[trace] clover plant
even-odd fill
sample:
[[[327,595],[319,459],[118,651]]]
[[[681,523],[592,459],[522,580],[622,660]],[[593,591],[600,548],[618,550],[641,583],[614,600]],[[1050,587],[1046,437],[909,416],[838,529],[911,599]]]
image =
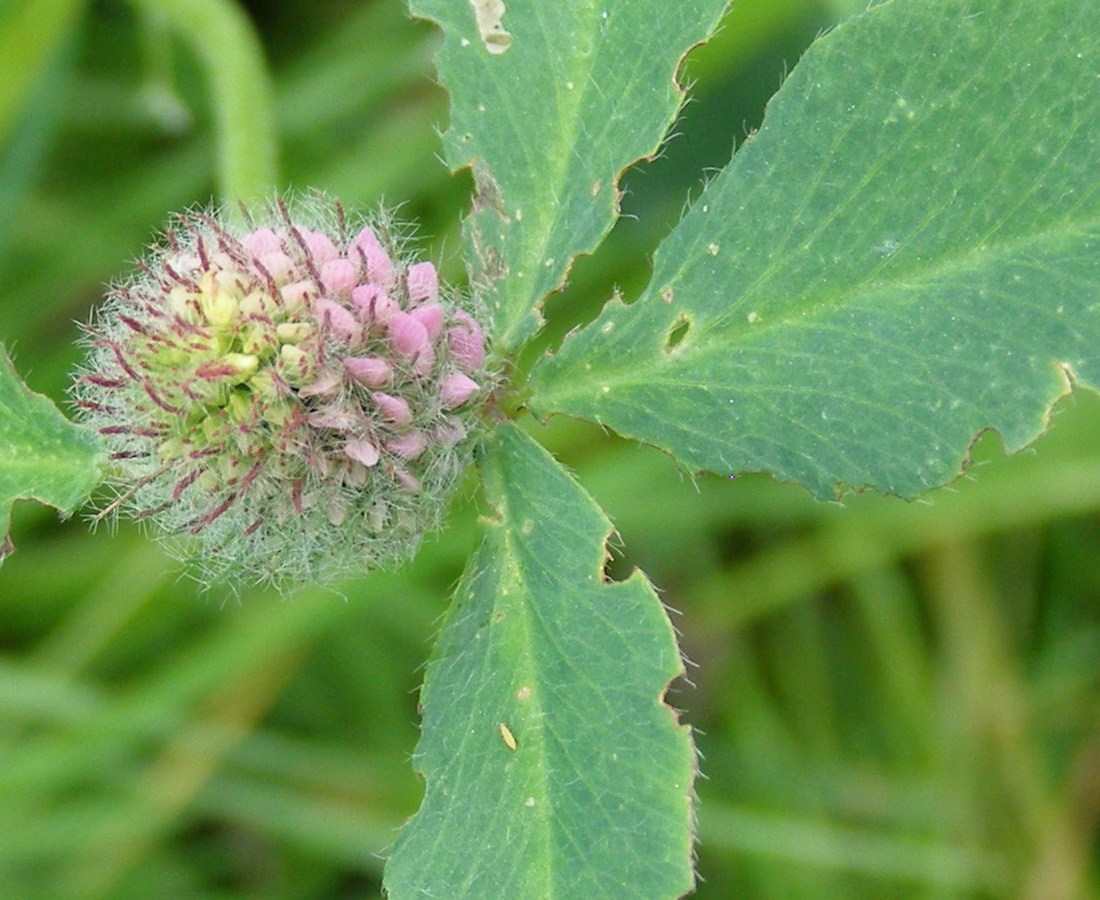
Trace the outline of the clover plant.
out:
[[[481,541],[456,588],[424,678],[422,736],[411,763],[424,778],[424,802],[392,846],[384,880],[390,897],[675,898],[693,890],[693,783],[699,768],[689,731],[663,697],[684,664],[658,591],[639,570],[620,582],[605,575],[611,524],[583,486],[542,447],[524,423],[574,415],[667,451],[689,472],[767,471],[828,501],[861,489],[914,498],[961,475],[976,435],[994,428],[1013,452],[1043,433],[1052,404],[1075,386],[1100,387],[1100,5],[1079,0],[883,0],[820,37],[784,80],[760,128],[700,190],[657,250],[648,286],[637,296],[616,296],[545,354],[524,354],[577,256],[594,252],[617,219],[623,170],[658,153],[686,97],[677,77],[684,56],[719,24],[728,0],[545,2],[538,0],[410,0],[411,13],[439,24],[438,77],[452,97],[442,154],[447,166],[472,173],[473,197],[462,231],[468,284],[442,286],[433,263],[409,254],[390,215],[325,195],[325,184],[276,194],[271,134],[259,55],[218,56],[214,33],[225,28],[254,49],[233,6],[207,0],[168,5],[150,2],[203,53],[218,84],[223,203],[175,217],[133,274],[116,282],[84,331],[85,361],[74,377],[70,418],[23,386],[6,359],[0,377],[0,523],[17,499],[34,499],[70,514],[95,497],[94,516],[147,519],[215,591],[256,579],[286,586],[392,566],[409,558],[424,533],[438,526],[460,475],[471,465],[480,479]]]

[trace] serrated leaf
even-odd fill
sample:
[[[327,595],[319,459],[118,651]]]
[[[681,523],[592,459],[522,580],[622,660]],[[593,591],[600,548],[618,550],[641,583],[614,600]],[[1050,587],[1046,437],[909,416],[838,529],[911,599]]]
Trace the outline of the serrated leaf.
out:
[[[493,512],[483,544],[469,562],[428,669],[422,695],[423,735],[414,762],[427,783],[422,807],[400,836],[386,870],[386,887],[393,900],[415,897],[664,898],[680,897],[692,884],[691,788],[695,762],[688,732],[661,701],[667,684],[683,670],[671,626],[653,589],[639,572],[623,583],[604,583],[605,541],[611,525],[593,501],[539,445],[513,425],[503,425],[484,457],[484,477]]]
[[[675,3],[610,0],[548,3],[537,0],[509,0],[508,5],[491,0],[411,0],[411,13],[439,22],[446,36],[438,60],[439,79],[452,95],[451,124],[443,139],[446,160],[453,168],[472,167],[476,188],[475,206],[463,229],[472,279],[482,287],[492,316],[491,336],[501,350],[513,351],[539,327],[538,303],[562,283],[573,257],[593,250],[617,218],[617,176],[628,164],[655,152],[683,99],[673,75],[685,51],[708,36],[729,0],[679,0]]]
[[[104,453],[95,434],[75,425],[65,418],[48,398],[30,391],[16,373],[4,349],[0,346],[0,561],[12,548],[9,535],[11,508],[16,500],[33,500],[56,507],[63,514],[70,513],[85,500],[103,478]]]
[[[763,468],[829,496],[840,482],[910,496],[957,476],[974,434],[992,426],[1014,451],[1042,432],[1050,405],[1074,381],[1100,383],[1100,4],[1066,0],[926,0],[882,3],[816,42],[769,106],[763,127],[713,182],[659,249],[650,286],[631,307],[615,302],[534,372],[532,407],[541,416],[557,411],[589,418],[668,450],[690,467],[726,472]]]

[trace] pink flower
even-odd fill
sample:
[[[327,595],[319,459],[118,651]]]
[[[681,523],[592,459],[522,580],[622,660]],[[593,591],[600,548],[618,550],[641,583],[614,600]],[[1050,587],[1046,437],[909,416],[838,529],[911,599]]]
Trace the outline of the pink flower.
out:
[[[202,559],[205,571],[286,583],[341,575],[407,559],[421,535],[435,526],[472,447],[466,434],[484,426],[475,400],[492,376],[484,371],[485,341],[480,325],[441,287],[435,265],[404,258],[388,227],[363,227],[336,204],[314,197],[303,205],[309,225],[300,224],[294,201],[274,200],[239,214],[200,213],[181,217],[135,275],[112,289],[110,300],[88,326],[88,359],[74,386],[74,399],[85,422],[99,433],[110,456],[116,494],[111,507],[157,525],[180,541],[181,551]]]
[[[391,318],[388,324],[388,331],[391,345],[396,353],[408,359],[412,359],[431,351],[431,341],[427,329],[422,322],[406,312],[397,312]]]
[[[478,384],[462,372],[452,372],[443,379],[441,386],[440,395],[444,409],[454,409],[463,405],[480,389]]]
[[[382,392],[375,392],[371,394],[372,399],[384,417],[396,425],[408,425],[413,421],[414,417],[409,404],[405,399]]]
[[[366,226],[356,237],[352,242],[350,254],[354,259],[356,255],[362,259],[369,281],[385,288],[392,286],[395,280],[395,268],[392,261],[381,244],[372,228]]]
[[[412,430],[402,435],[398,438],[387,442],[385,449],[409,461],[417,459],[426,449],[427,441],[424,433],[418,430]]]
[[[346,294],[354,287],[358,274],[357,267],[345,258],[337,258],[324,263],[321,267],[320,275],[323,289],[327,294]]]
[[[342,360],[342,364],[349,375],[356,381],[366,387],[382,387],[388,385],[393,377],[393,369],[389,362],[380,357],[372,356],[349,357]]]
[[[447,339],[451,357],[460,366],[470,372],[479,371],[485,364],[485,346],[484,335],[480,326],[468,313],[460,310],[454,314],[454,318],[459,324],[447,330]]]
[[[414,304],[424,301],[437,301],[439,296],[439,280],[437,270],[431,262],[420,262],[409,266],[406,276],[407,291],[410,303]]]

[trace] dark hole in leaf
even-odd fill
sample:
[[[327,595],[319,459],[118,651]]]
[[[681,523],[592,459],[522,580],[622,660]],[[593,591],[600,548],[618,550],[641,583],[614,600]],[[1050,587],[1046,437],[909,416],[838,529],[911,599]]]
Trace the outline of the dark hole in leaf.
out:
[[[670,331],[665,346],[665,351],[670,352],[680,345],[686,336],[691,324],[688,318],[681,316],[677,321]]]

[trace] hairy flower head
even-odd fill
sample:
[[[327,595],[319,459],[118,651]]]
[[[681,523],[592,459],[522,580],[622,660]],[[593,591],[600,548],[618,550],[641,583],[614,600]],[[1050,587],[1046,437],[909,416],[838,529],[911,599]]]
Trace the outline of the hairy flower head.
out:
[[[113,461],[114,500],[102,511],[152,521],[169,537],[172,548],[209,574],[285,583],[328,578],[398,563],[412,556],[422,535],[438,525],[440,514],[463,469],[489,385],[484,336],[474,312],[441,286],[433,263],[406,259],[387,222],[351,221],[338,204],[315,197],[289,208],[281,199],[236,216],[197,212],[179,217],[134,276],[114,286],[86,329],[88,358],[75,379],[73,394],[82,418],[103,436]]]

